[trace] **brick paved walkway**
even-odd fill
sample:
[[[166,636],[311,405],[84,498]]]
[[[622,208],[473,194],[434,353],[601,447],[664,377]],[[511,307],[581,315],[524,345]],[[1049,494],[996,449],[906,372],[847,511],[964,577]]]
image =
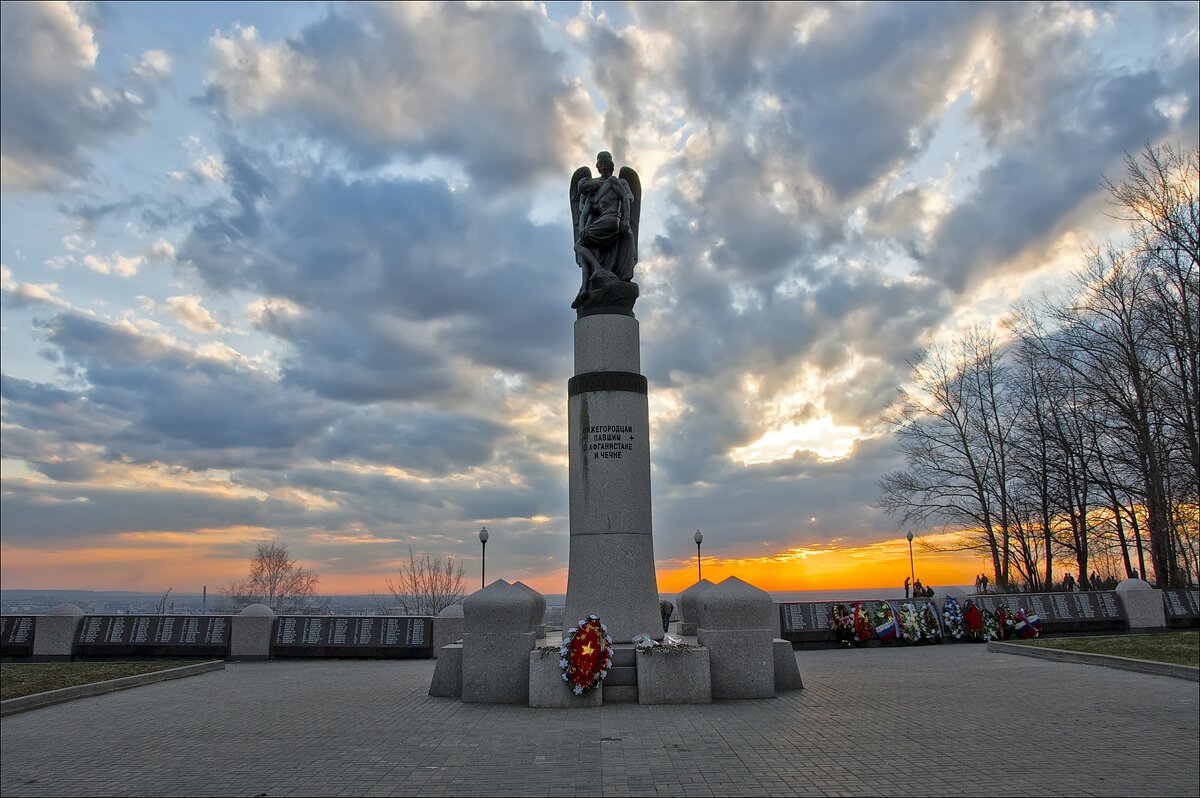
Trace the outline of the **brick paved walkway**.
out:
[[[776,699],[684,707],[618,704],[590,710],[532,710],[524,707],[471,705],[426,697],[433,661],[333,661],[230,664],[226,670],[14,715],[0,722],[0,792],[4,795],[702,795],[1199,795],[1200,780],[1200,685],[1178,679],[990,653],[982,646],[946,645],[938,647],[796,652],[807,688]]]

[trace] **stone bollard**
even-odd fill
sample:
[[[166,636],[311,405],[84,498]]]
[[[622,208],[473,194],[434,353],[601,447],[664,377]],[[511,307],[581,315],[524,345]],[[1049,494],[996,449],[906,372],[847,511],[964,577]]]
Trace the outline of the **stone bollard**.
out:
[[[231,618],[230,660],[269,660],[275,615],[271,608],[263,604],[251,604],[244,608],[240,614]]]
[[[463,607],[461,603],[455,603],[444,608],[433,620],[433,653],[435,658],[440,658],[442,647],[459,641],[463,638],[465,624]]]
[[[83,610],[73,604],[65,603],[52,607],[46,615],[37,618],[34,629],[34,638],[31,659],[38,661],[69,661],[72,657],[75,635],[84,616]]]
[[[462,699],[469,703],[508,703],[529,704],[529,654],[535,646],[535,633],[528,629],[535,604],[529,593],[502,580],[497,580],[487,587],[468,596],[463,603],[465,619],[462,664]]]
[[[546,603],[545,598],[538,592],[521,582],[518,581],[511,584],[529,593],[534,600],[535,604],[530,620],[531,630],[535,632],[536,639],[540,640],[546,637],[545,625]]]
[[[1163,600],[1163,593],[1144,580],[1131,578],[1118,583],[1115,591],[1116,597],[1125,610],[1130,630],[1153,629],[1166,627],[1166,615]]]
[[[774,605],[769,594],[735,577],[729,577],[704,593],[701,602],[702,627],[698,629],[698,644],[709,649],[710,655],[713,698],[769,698],[775,695],[774,672],[773,631],[771,627],[771,613]]]
[[[684,636],[695,636],[697,632],[700,609],[700,597],[715,585],[705,578],[678,594],[678,603],[681,620],[680,633]]]

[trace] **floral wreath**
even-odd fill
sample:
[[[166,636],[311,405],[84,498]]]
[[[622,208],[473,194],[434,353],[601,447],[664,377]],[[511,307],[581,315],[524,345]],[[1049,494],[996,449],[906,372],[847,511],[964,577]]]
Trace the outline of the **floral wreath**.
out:
[[[862,646],[875,635],[875,627],[871,620],[869,611],[863,607],[861,602],[855,602],[853,605],[853,615],[855,635],[855,645]]]
[[[612,666],[612,640],[605,627],[593,613],[565,632],[559,652],[560,656],[559,665],[562,670],[562,680],[570,685],[575,695],[580,695],[586,690],[597,686],[607,677],[607,669]]]
[[[922,604],[919,614],[921,619],[922,635],[923,639],[927,642],[939,641],[942,637],[942,633],[935,608],[933,602]]]
[[[953,596],[947,596],[944,603],[943,610],[943,624],[947,633],[956,640],[961,640],[964,633],[964,623],[963,614],[955,597]]]
[[[919,642],[922,637],[922,620],[913,603],[909,602],[901,605],[899,609],[898,618],[903,640],[910,645]]]
[[[974,602],[973,600],[968,598],[965,602],[962,615],[965,628],[971,640],[975,642],[983,642],[987,637],[987,618]]]
[[[1010,638],[1014,636],[1014,631],[1015,617],[1011,609],[1004,603],[1000,603],[997,607],[994,614],[996,625],[996,636],[991,639],[996,639],[1002,641]]]
[[[851,646],[854,638],[854,622],[851,614],[844,604],[835,604],[832,609],[828,624],[828,628],[833,631],[840,647],[846,648]]]
[[[891,607],[886,602],[882,602],[873,614],[873,619],[877,636],[884,641],[897,639],[899,635],[899,627],[895,620]]]

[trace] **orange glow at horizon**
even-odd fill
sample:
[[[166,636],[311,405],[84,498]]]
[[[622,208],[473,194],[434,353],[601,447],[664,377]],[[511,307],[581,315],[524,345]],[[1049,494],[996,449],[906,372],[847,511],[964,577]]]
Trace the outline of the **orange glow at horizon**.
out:
[[[703,578],[715,584],[732,575],[767,591],[831,590],[888,587],[901,588],[911,573],[907,539],[901,538],[857,547],[796,547],[775,555],[751,558],[732,558],[702,557]],[[970,585],[982,569],[978,555],[971,552],[944,552],[921,550],[914,547],[913,557],[916,577],[926,586]],[[697,570],[694,557],[690,563],[675,568],[658,570],[658,586],[661,593],[677,593],[697,582]]]
[[[211,592],[245,576],[252,548],[241,556],[231,557],[217,547],[237,541],[248,545],[264,538],[261,529],[251,527],[216,531],[210,537],[180,534],[121,534],[108,545],[98,544],[63,550],[0,546],[0,579],[6,587],[160,592],[170,586],[180,593],[197,593],[206,585]],[[909,573],[908,546],[904,537],[860,546],[839,546],[837,541],[820,546],[795,547],[772,555],[748,558],[704,556],[703,577],[714,583],[734,575],[766,591],[787,591],[892,587],[900,589]],[[914,546],[916,574],[925,585],[970,585],[984,566],[977,554],[970,552],[937,552]],[[297,557],[298,565],[316,570],[320,577],[319,593],[333,595],[387,594],[387,579],[396,579],[396,572],[333,572],[325,564]],[[567,586],[566,566],[539,574],[514,572],[489,561],[487,580],[521,581],[543,594],[564,594]],[[696,582],[695,559],[658,562],[657,585],[660,593],[678,593]],[[467,560],[464,585],[467,594],[479,588],[478,561]],[[952,536],[935,535],[926,540],[947,543]],[[143,543],[153,537],[170,544],[156,546]]]

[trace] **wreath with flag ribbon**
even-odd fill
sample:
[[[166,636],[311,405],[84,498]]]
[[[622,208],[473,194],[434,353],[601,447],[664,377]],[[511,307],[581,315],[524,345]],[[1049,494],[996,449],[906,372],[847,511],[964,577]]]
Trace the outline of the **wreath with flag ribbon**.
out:
[[[559,665],[562,670],[562,678],[577,696],[587,690],[597,686],[607,677],[607,669],[612,666],[612,640],[607,631],[596,615],[589,615],[565,633],[561,647]]]
[[[899,635],[899,629],[890,606],[885,601],[875,610],[873,619],[877,636],[883,641],[896,640]]]

